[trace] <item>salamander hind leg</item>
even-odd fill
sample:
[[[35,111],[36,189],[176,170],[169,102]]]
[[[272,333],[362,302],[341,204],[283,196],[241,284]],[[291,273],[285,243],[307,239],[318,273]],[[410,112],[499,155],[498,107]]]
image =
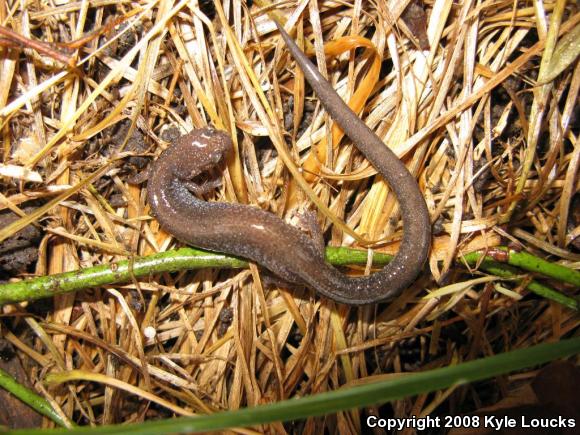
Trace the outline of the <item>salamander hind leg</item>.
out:
[[[298,210],[294,212],[296,220],[296,227],[308,236],[312,241],[317,251],[323,259],[325,257],[325,243],[322,230],[318,222],[316,213],[311,210]]]

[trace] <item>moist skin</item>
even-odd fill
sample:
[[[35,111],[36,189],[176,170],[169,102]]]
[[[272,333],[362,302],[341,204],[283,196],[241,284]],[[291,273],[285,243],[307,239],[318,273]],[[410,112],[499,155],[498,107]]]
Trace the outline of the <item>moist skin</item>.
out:
[[[230,203],[208,202],[199,199],[193,194],[201,194],[215,187],[213,182],[198,183],[193,179],[214,167],[233,149],[230,137],[224,132],[209,128],[198,129],[181,137],[154,162],[148,184],[148,198],[153,213],[163,229],[189,245],[243,257],[256,262],[286,281],[309,286],[321,294],[338,302],[353,305],[373,304],[394,298],[413,282],[423,267],[430,249],[431,225],[426,204],[415,179],[397,157],[345,103],[278,23],[276,23],[289,50],[324,107],[357,147],[388,182],[398,198],[403,220],[404,232],[399,252],[392,261],[379,272],[364,277],[348,277],[324,261],[323,253],[313,239],[273,214],[251,206]]]

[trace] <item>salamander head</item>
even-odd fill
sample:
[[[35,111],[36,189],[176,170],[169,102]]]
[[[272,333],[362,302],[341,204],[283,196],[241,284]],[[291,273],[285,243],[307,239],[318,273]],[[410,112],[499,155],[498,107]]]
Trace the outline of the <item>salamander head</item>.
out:
[[[208,127],[196,129],[189,133],[179,137],[171,148],[172,159],[178,164],[174,167],[179,178],[186,179],[190,179],[195,176],[214,167],[228,154],[232,152],[233,146],[230,136],[226,132]]]

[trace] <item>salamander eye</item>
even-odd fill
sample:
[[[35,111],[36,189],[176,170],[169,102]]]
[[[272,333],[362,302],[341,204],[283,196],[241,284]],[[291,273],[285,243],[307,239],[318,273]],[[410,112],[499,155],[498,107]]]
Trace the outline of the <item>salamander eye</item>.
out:
[[[222,159],[223,154],[220,152],[216,152],[212,154],[212,158],[215,163],[219,163]]]

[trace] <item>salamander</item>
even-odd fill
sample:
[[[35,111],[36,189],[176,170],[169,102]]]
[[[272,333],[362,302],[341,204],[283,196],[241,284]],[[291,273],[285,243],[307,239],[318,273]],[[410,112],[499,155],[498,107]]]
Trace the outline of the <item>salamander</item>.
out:
[[[229,254],[252,260],[288,282],[309,286],[322,295],[344,304],[357,305],[372,304],[389,300],[397,296],[416,279],[426,260],[430,248],[431,226],[427,207],[416,180],[397,157],[343,101],[281,26],[277,24],[283,39],[321,103],[356,146],[387,181],[399,200],[403,221],[404,232],[399,251],[392,261],[381,270],[368,276],[348,277],[326,262],[323,253],[313,239],[273,214],[249,205],[205,201],[195,196],[217,186],[215,181],[200,182],[199,177],[218,165],[233,150],[232,141],[227,133],[209,127],[197,129],[177,139],[153,164],[148,185],[148,199],[153,214],[164,229],[185,243],[196,247]]]

